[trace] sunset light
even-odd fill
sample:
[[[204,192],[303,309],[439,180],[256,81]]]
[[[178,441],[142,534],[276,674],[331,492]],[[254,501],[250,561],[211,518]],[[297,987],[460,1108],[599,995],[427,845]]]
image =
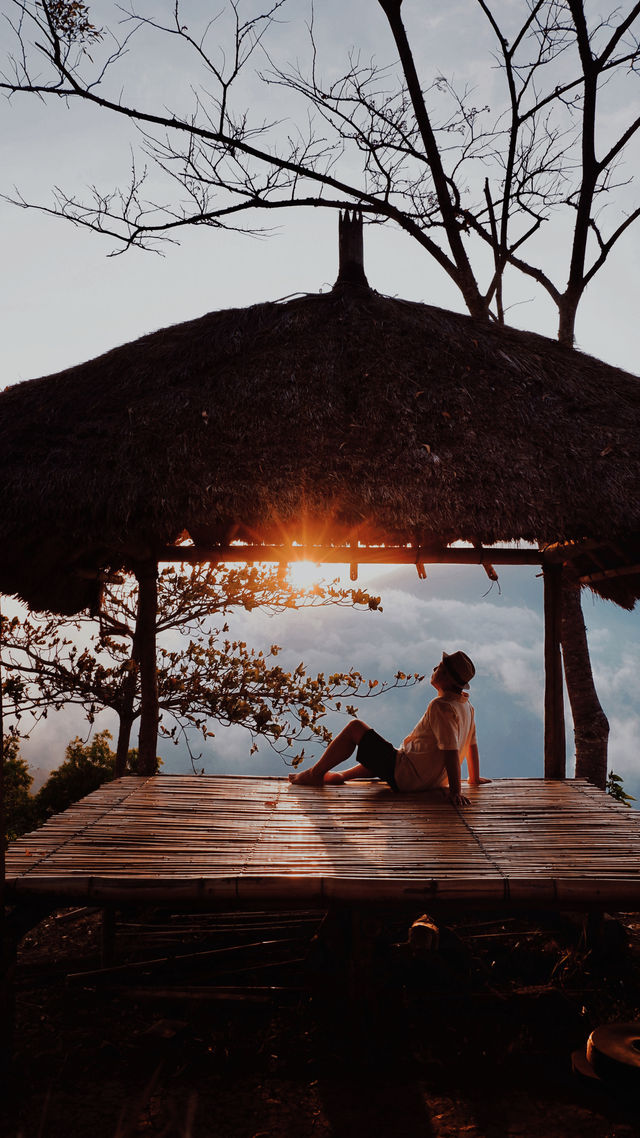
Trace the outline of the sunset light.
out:
[[[338,574],[337,570],[344,567],[317,564],[307,560],[302,560],[289,563],[287,575],[292,586],[297,589],[311,589],[315,585],[334,578]]]

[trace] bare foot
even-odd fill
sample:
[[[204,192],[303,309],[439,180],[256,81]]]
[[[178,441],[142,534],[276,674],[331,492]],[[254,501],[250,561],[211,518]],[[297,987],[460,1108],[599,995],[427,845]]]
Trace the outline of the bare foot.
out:
[[[321,786],[323,782],[322,774],[318,775],[315,771],[315,767],[312,767],[307,770],[296,774],[289,774],[289,780],[292,784],[304,786]]]
[[[329,771],[323,777],[324,784],[335,785],[344,785],[345,781],[343,775],[338,772]]]

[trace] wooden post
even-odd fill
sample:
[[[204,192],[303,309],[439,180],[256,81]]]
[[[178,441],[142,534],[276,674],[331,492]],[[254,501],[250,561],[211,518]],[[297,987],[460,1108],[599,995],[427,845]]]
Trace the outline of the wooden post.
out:
[[[563,570],[561,565],[545,565],[543,570],[544,590],[544,618],[545,628],[544,651],[545,677],[544,778],[564,779],[566,775],[566,748],[561,641]]]
[[[138,609],[139,654],[141,706],[139,741],[139,772],[144,775],[153,775],[157,768],[157,739],[159,717],[156,650],[157,592],[157,577],[158,569],[156,561],[149,561],[138,565],[135,570],[139,588]]]
[[[351,213],[347,210],[339,214],[339,272],[335,287],[346,283],[369,287],[364,269],[362,212],[355,209]]]
[[[17,940],[11,935],[5,903],[6,885],[5,836],[7,830],[7,785],[5,765],[6,754],[5,745],[5,719],[3,715],[2,682],[2,612],[0,608],[0,1094],[5,1089],[10,1078],[9,1066],[13,1052],[16,1017],[16,990],[15,986],[16,974]]]
[[[4,761],[5,757],[4,738],[2,652],[3,643],[2,620],[2,612],[0,606],[0,942],[2,944],[4,911],[5,861],[6,800],[5,789],[5,772]]]
[[[4,730],[1,650],[3,642],[2,631],[2,613],[0,609],[0,1086],[3,1084],[11,1056],[15,1018],[15,993],[14,982],[15,978],[16,946],[9,934],[5,906],[5,881],[6,865],[5,861],[6,801]]]

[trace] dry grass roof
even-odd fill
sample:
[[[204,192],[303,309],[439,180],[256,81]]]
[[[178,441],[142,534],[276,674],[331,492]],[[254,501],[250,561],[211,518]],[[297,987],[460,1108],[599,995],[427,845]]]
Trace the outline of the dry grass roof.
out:
[[[589,538],[631,556],[640,548],[640,382],[636,377],[537,335],[493,326],[430,306],[384,297],[365,287],[343,284],[325,294],[219,312],[159,331],[61,373],[10,387],[0,395],[0,466],[2,470],[0,588],[40,607],[73,612],[90,602],[93,586],[85,575],[153,554],[186,529],[195,541],[226,542],[232,539],[334,541],[350,538],[443,545],[460,538],[485,544],[517,540],[545,543]],[[626,604],[640,595],[640,578],[626,579]]]

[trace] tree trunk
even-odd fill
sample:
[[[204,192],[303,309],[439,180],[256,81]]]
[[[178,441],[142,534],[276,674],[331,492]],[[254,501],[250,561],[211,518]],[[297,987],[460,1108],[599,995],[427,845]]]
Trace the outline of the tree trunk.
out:
[[[595,688],[589,654],[586,631],[580,599],[580,588],[565,581],[563,596],[562,643],[565,674],[573,719],[576,754],[575,777],[585,779],[601,789],[605,789],[607,774],[607,748],[609,724],[600,704]]]
[[[119,714],[119,727],[116,751],[115,770],[115,777],[118,778],[126,774],[128,752],[130,748],[130,737],[134,719],[133,715]]]
[[[153,775],[157,769],[157,740],[159,716],[156,656],[157,590],[157,563],[151,561],[138,566],[136,572],[139,590],[137,632],[140,668],[140,701],[139,770],[141,775]]]
[[[573,348],[575,344],[575,327],[578,301],[581,297],[574,298],[565,294],[559,307],[558,341],[567,347]]]
[[[140,594],[139,594],[135,628],[132,643],[130,669],[123,684],[122,699],[119,711],[119,727],[116,752],[115,773],[116,778],[124,775],[126,771],[131,732],[135,718],[134,708],[140,671],[139,662]]]

